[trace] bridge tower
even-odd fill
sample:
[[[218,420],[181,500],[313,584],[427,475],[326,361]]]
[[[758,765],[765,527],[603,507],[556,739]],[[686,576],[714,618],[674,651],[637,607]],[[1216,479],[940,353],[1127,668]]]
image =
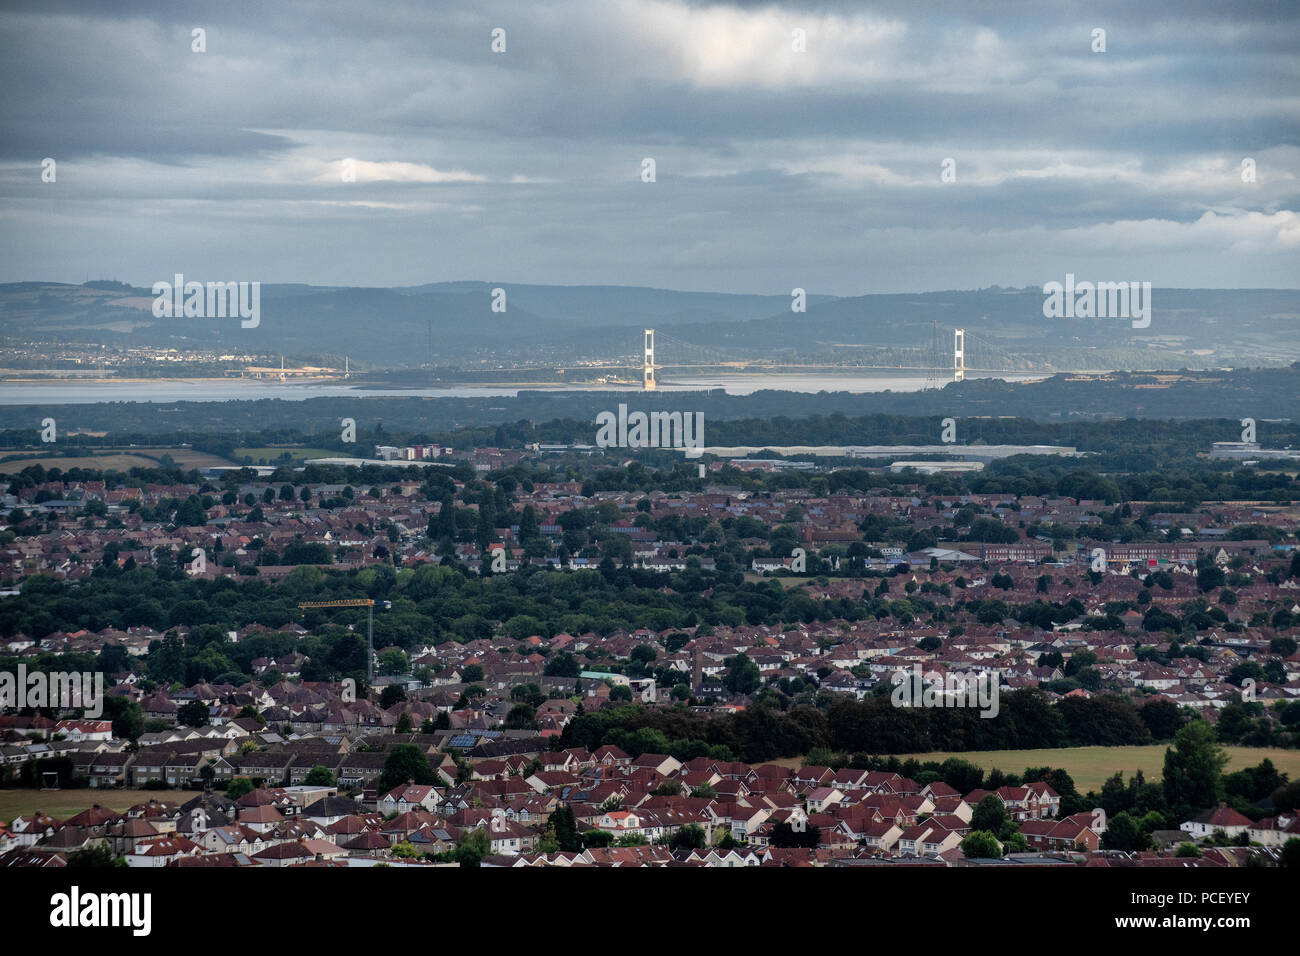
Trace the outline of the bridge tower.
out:
[[[654,337],[654,329],[645,329],[644,336],[643,386],[645,391],[656,390],[655,372]]]
[[[963,382],[965,375],[964,336],[964,329],[955,329],[954,350],[954,382]]]

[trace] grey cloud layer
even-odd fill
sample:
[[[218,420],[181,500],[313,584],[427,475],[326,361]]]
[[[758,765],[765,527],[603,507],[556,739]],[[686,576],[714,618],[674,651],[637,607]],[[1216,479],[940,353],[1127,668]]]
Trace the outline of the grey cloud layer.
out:
[[[328,284],[404,284],[454,278],[566,283],[624,283],[728,291],[784,291],[795,285],[836,293],[1040,283],[1074,268],[1119,269],[1168,285],[1294,286],[1300,260],[1299,14],[1284,5],[975,3],[691,4],[653,0],[499,4],[394,2],[372,7],[350,4],[14,3],[0,19],[0,215],[4,215],[0,279],[114,277],[142,283],[177,271]],[[40,158],[59,160],[57,184],[40,183]],[[638,181],[643,156],[657,159],[658,183]],[[942,158],[957,159],[958,183],[939,183]],[[489,52],[490,29],[507,29],[507,53]],[[191,28],[206,29],[208,53],[190,53]],[[1241,183],[1239,161],[1256,159],[1259,182]],[[1092,28],[1107,29],[1107,53],[1089,51]],[[344,184],[338,173],[345,158],[356,160],[357,181]],[[790,51],[792,29],[807,30],[807,53]]]

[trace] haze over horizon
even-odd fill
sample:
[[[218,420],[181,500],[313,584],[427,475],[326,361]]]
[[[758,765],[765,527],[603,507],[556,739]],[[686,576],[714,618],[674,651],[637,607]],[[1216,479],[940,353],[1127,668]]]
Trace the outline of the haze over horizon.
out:
[[[20,2],[0,14],[0,75],[9,94],[0,108],[0,281],[116,279],[144,287],[182,271],[190,279],[390,288],[454,280],[550,285],[618,285],[689,291],[787,295],[795,286],[834,296],[1039,286],[1071,272],[1083,279],[1150,281],[1156,288],[1289,289],[1300,283],[1299,8],[1258,1],[1228,8],[1203,0],[1179,4],[939,2],[922,11],[903,1],[715,5],[657,0],[442,6],[400,0],[360,15],[343,3],[297,3],[253,10],[191,2]],[[641,182],[643,158],[656,159],[656,182]],[[43,158],[57,160],[57,181],[42,182]],[[505,29],[506,52],[491,52],[493,29]],[[192,52],[192,29],[205,30],[206,53]],[[1255,160],[1256,182],[1242,182],[1241,162]],[[1106,52],[1092,52],[1096,28],[1106,30]],[[805,31],[806,52],[792,50],[792,30]],[[940,181],[946,158],[955,160],[955,182]],[[350,158],[355,182],[340,175]]]

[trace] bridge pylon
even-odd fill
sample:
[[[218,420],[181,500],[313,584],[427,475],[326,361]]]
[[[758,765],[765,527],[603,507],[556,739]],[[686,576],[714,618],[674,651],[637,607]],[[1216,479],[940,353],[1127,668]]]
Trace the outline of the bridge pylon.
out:
[[[964,351],[964,329],[955,329],[954,348],[954,382],[963,382],[966,369]]]
[[[655,370],[654,329],[644,329],[643,387],[646,392],[656,390]]]

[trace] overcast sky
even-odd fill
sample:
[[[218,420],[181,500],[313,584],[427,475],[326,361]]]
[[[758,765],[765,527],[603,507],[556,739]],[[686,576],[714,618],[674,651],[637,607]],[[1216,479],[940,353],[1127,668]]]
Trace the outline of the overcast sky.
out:
[[[1300,4],[1292,2],[881,2],[712,5],[661,0],[407,2],[12,2],[0,19],[0,281],[115,278],[146,286],[181,271],[190,279],[388,286],[457,279],[558,284],[631,284],[683,289],[787,294],[795,286],[834,295],[1042,284],[1073,272],[1081,279],[1150,281],[1161,287],[1295,287],[1300,284]],[[56,182],[41,182],[43,158],[56,160]],[[655,159],[657,182],[641,181],[644,158]],[[194,28],[206,30],[206,53],[192,52]],[[493,28],[505,30],[505,53],[491,51]],[[1244,158],[1255,160],[1256,183],[1241,181]],[[940,181],[944,159],[955,160],[956,182]],[[1092,52],[1096,28],[1105,29],[1105,52]],[[794,30],[805,31],[806,51],[794,51]]]

